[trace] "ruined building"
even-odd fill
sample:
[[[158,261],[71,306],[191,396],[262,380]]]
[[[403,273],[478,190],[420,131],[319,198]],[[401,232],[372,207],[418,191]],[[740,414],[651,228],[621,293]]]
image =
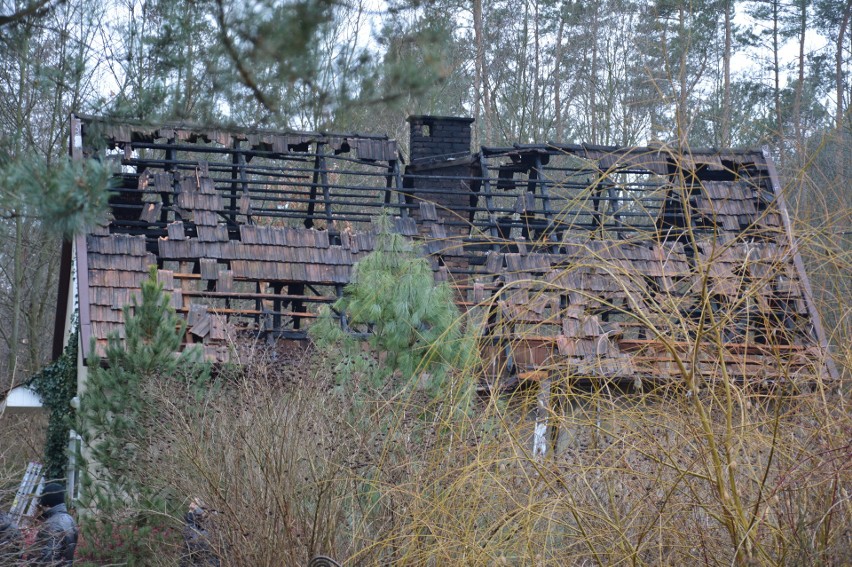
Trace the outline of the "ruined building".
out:
[[[187,343],[200,343],[209,359],[227,360],[230,341],[245,334],[283,340],[303,339],[321,304],[332,302],[344,292],[354,263],[372,250],[375,240],[371,219],[384,211],[391,216],[396,231],[421,243],[438,280],[449,282],[480,333],[487,378],[537,378],[555,369],[581,379],[637,379],[662,382],[692,371],[704,377],[719,377],[721,366],[732,380],[764,382],[835,377],[825,338],[793,236],[772,160],[766,151],[689,151],[660,146],[623,148],[553,143],[471,149],[471,119],[412,115],[407,158],[393,139],[374,135],[208,129],[173,125],[150,126],[74,116],[71,149],[75,159],[94,157],[114,162],[116,182],[108,222],[65,246],[56,348],[77,295],[84,357],[92,339],[100,350],[110,333],[123,334],[122,310],[154,264],[176,310],[188,319]]]

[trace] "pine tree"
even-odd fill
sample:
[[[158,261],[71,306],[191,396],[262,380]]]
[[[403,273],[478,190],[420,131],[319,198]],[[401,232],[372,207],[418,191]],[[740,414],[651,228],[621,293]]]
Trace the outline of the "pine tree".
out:
[[[180,381],[190,389],[206,387],[209,375],[209,365],[204,362],[201,351],[195,347],[180,351],[186,324],[175,312],[157,279],[156,270],[152,268],[150,276],[141,286],[141,297],[124,308],[126,339],[122,341],[117,335],[110,335],[103,360],[94,354],[88,363],[89,373],[85,389],[80,398],[79,429],[84,441],[83,458],[86,468],[83,480],[82,506],[98,512],[99,520],[90,528],[102,538],[111,538],[116,531],[126,534],[150,526],[149,518],[127,511],[162,510],[168,508],[167,495],[160,487],[146,484],[146,467],[156,466],[156,441],[150,433],[157,419],[158,409],[146,394],[146,388],[156,381]],[[139,539],[137,534],[131,537],[119,538],[131,545]],[[130,553],[126,548],[118,553]]]
[[[311,329],[311,335],[321,347],[337,349],[339,378],[346,379],[354,373],[364,374],[375,386],[382,386],[394,372],[399,371],[407,380],[428,372],[432,379],[429,386],[438,387],[449,370],[467,363],[473,344],[462,332],[462,318],[455,304],[451,288],[445,283],[436,283],[429,262],[417,253],[410,240],[390,230],[388,217],[379,217],[375,249],[355,265],[351,282],[345,289],[344,295],[333,306],[322,311],[318,322]],[[371,347],[368,353],[361,347],[364,340]]]

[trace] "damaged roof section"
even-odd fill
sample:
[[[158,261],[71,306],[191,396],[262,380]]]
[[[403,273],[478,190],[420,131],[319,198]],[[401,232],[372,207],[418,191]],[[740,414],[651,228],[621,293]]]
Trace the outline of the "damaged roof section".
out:
[[[392,217],[395,230],[421,244],[438,280],[449,282],[481,333],[484,358],[493,379],[561,371],[582,378],[670,380],[689,372],[712,379],[722,372],[740,381],[782,381],[798,375],[814,379],[835,376],[786,213],[771,158],[762,151],[674,151],[668,147],[623,148],[547,143],[470,151],[470,118],[412,116],[409,166],[404,165],[394,139],[354,134],[230,131],[170,126],[154,127],[75,117],[75,155],[114,161],[116,182],[109,221],[76,241],[84,348],[92,337],[101,350],[109,333],[123,334],[122,307],[136,292],[153,264],[175,307],[189,322],[186,343],[201,343],[210,359],[226,361],[230,340],[245,334],[287,339],[303,339],[321,304],[335,301],[349,282],[353,264],[374,248],[375,236],[371,219],[384,211]]]

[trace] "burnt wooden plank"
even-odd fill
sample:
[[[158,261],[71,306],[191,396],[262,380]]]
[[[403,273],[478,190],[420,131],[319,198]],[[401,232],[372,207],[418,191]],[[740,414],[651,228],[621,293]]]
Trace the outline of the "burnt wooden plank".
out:
[[[89,252],[96,254],[142,256],[146,253],[146,244],[144,236],[134,236],[122,234],[104,236],[89,236],[87,239],[87,245]]]
[[[233,291],[234,277],[234,273],[230,270],[220,271],[216,286],[216,290],[219,292],[229,292]]]
[[[176,289],[170,292],[170,303],[171,307],[177,310],[183,308],[183,293],[181,289]]]
[[[203,258],[199,260],[200,268],[201,278],[205,280],[217,280],[219,273],[217,261],[213,259]]]
[[[137,271],[147,273],[149,267],[151,263],[147,257],[141,256],[120,255],[116,254],[110,255],[91,253],[89,256],[89,269],[132,271]]]
[[[251,200],[249,194],[245,194],[240,197],[239,204],[239,212],[244,215],[251,215]]]
[[[192,219],[195,224],[199,226],[216,226],[219,221],[219,215],[215,211],[201,210],[194,210],[192,213]]]
[[[173,193],[172,182],[174,178],[172,174],[168,173],[155,173],[153,176],[153,182],[155,190],[160,193]]]
[[[174,272],[170,270],[161,269],[157,271],[157,281],[162,285],[164,290],[170,290],[174,288]]]
[[[436,210],[435,203],[425,201],[421,201],[419,205],[420,212],[420,216],[421,220],[426,221],[438,221],[438,216]]]
[[[223,209],[221,197],[217,194],[208,194],[183,192],[177,196],[177,206],[190,210],[195,210],[218,211]]]
[[[200,323],[203,319],[207,317],[208,313],[208,309],[206,305],[204,305],[193,303],[190,307],[188,315],[187,320],[188,325],[194,326]]]
[[[198,181],[199,181],[199,191],[201,194],[212,195],[217,195],[214,182],[210,177],[205,176],[201,176]]]
[[[227,226],[221,223],[214,226],[197,226],[198,240],[205,243],[220,242],[224,242],[228,241],[228,237]]]
[[[144,221],[142,222],[152,223],[156,222],[160,215],[163,206],[161,202],[156,203],[148,203],[144,205],[141,213],[140,214],[139,220]]]
[[[176,241],[185,239],[185,230],[184,225],[182,221],[174,221],[168,225],[167,229],[168,235],[169,240]]]
[[[194,323],[190,323],[189,332],[197,337],[204,338],[209,334],[211,327],[211,317],[209,313],[205,311],[196,313],[194,319]],[[192,316],[194,312],[190,311],[190,316]]]

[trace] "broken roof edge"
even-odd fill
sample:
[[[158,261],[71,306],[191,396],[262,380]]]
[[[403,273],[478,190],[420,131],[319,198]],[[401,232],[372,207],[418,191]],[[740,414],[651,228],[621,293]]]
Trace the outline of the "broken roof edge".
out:
[[[484,156],[501,155],[514,152],[561,151],[572,153],[589,152],[619,155],[630,155],[659,154],[672,156],[709,155],[722,157],[727,156],[755,156],[764,157],[763,148],[679,148],[667,145],[654,145],[642,146],[636,145],[614,146],[580,143],[551,141],[535,144],[513,144],[509,146],[497,146],[483,145],[479,147]]]
[[[433,122],[437,121],[448,122],[458,122],[468,124],[474,123],[475,119],[471,117],[441,116],[443,115],[409,115],[406,119],[407,123],[420,122]]]
[[[780,212],[786,235],[793,253],[793,262],[802,286],[806,306],[811,318],[818,345],[824,352],[824,363],[831,379],[835,381],[839,380],[839,371],[831,354],[830,346],[822,324],[821,317],[814,298],[812,289],[799,248],[799,242],[795,235],[783,191],[775,164],[768,146],[764,146],[761,151],[764,158],[775,198],[776,206]]]
[[[156,132],[163,130],[175,130],[186,131],[202,135],[211,132],[220,132],[247,136],[252,135],[287,135],[304,136],[320,138],[342,138],[380,140],[392,140],[388,135],[351,132],[303,131],[295,129],[253,128],[224,123],[216,124],[200,124],[192,122],[168,121],[153,123],[139,120],[89,115],[81,113],[72,113],[70,118],[80,120],[90,124],[94,123],[104,125],[108,127],[131,126],[153,137],[157,137]],[[116,140],[123,142],[128,140]]]
[[[584,145],[571,145],[577,149],[575,157],[600,161],[596,166],[609,171],[619,172],[622,166],[643,165],[639,163],[625,163],[620,160],[621,156],[630,156],[642,153],[657,156],[650,159],[654,164],[669,165],[680,156],[671,148],[653,147],[607,147]],[[772,189],[778,188],[777,171],[770,176],[767,161],[772,159],[758,150],[722,150],[699,154],[697,149],[690,152],[692,156],[704,155],[730,155],[747,156],[743,163],[736,159],[735,164],[744,163],[757,166],[761,186],[766,190],[771,176]],[[819,315],[816,311],[811,297],[807,304],[812,323],[809,340],[817,343],[825,357],[824,367],[832,378],[837,378],[837,372],[828,350],[824,335],[821,331]],[[87,309],[90,301],[81,298],[81,340],[85,359],[90,342],[92,327],[90,313],[83,313],[84,305]],[[533,144],[518,144],[506,149],[506,153],[519,153],[523,155],[540,151],[548,146]],[[703,167],[704,161],[686,158],[684,169]],[[479,159],[479,154],[466,154],[457,162],[446,165],[461,165],[461,161]],[[781,201],[775,204],[783,214],[785,219],[789,222],[786,206]],[[794,235],[788,230],[787,235],[795,247]],[[81,285],[80,293],[86,293],[89,285]],[[801,278],[805,270],[797,265],[797,271]],[[605,155],[588,156],[591,151],[596,151]],[[116,126],[125,126],[129,132],[133,129],[128,125],[120,123]],[[86,255],[86,247],[84,243],[79,249]],[[272,132],[268,135],[287,135],[282,132]],[[409,166],[409,171],[416,171],[416,167]],[[550,148],[551,155],[554,148]],[[608,167],[603,164],[609,162]],[[86,262],[85,257],[80,260]],[[725,163],[726,168],[731,166]]]

